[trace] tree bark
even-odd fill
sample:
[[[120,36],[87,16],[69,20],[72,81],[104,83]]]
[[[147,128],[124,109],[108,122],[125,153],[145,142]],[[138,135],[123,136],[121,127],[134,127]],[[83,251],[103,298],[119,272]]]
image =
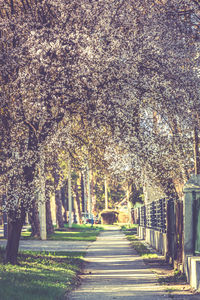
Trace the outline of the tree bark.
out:
[[[64,228],[64,225],[62,213],[62,205],[61,196],[61,192],[60,190],[56,190],[55,193],[56,208],[56,212],[57,228],[59,229]]]
[[[82,212],[85,212],[85,202],[84,199],[85,201],[84,196],[84,185],[83,174],[81,171],[81,193],[82,207]]]
[[[49,195],[46,195],[46,225],[47,235],[52,234],[54,233],[54,229],[53,225],[52,220],[51,210],[50,199]]]
[[[40,236],[41,240],[45,240],[47,239],[46,220],[46,185],[45,166],[45,154],[43,148],[40,154],[39,176],[40,188],[38,195],[39,195],[38,208],[39,212],[40,230]]]
[[[81,211],[80,200],[78,188],[78,183],[77,185],[78,176],[75,181],[75,186],[74,190],[75,188],[76,202],[77,212],[78,220],[78,224],[82,224]]]
[[[40,237],[40,226],[39,217],[38,206],[36,202],[34,202],[33,205],[32,209],[29,215],[29,221],[31,225],[32,230],[31,235],[33,237],[41,238]]]
[[[87,173],[87,196],[88,208],[88,212],[91,218],[92,209],[91,196],[91,190],[90,175],[91,175],[90,173],[89,164],[87,160],[86,175]]]
[[[195,175],[200,174],[200,161],[199,146],[199,139],[197,126],[195,126],[194,129],[194,161]]]
[[[96,215],[96,196],[94,188],[95,176],[94,172],[92,170],[91,183],[91,192],[92,212],[93,213]]]
[[[8,236],[6,249],[5,258],[5,263],[17,264],[17,259],[19,244],[21,233],[22,228],[25,222],[26,212],[21,202],[21,206],[17,209],[20,209],[20,216],[18,217],[12,212],[9,213],[8,218]],[[35,168],[35,164],[31,165],[33,166],[25,166],[23,169],[24,173],[24,177],[26,181],[28,187],[29,183],[33,181]]]
[[[68,205],[69,215],[68,220],[69,228],[73,227],[72,226],[73,221],[72,216],[73,205],[72,202],[73,201],[72,196],[72,182],[71,165],[71,160],[69,157],[68,162]]]
[[[107,178],[106,176],[104,182],[105,196],[105,210],[108,210],[108,189]]]
[[[68,182],[66,181],[61,189],[61,195],[62,205],[64,209],[63,217],[64,221],[65,225],[66,224],[68,223],[67,219],[68,203]]]
[[[60,176],[57,169],[57,170],[55,165],[53,170],[54,184],[55,195],[56,213],[56,219],[57,229],[65,228],[64,227],[64,225],[62,213],[62,198],[61,189],[59,187]]]
[[[17,264],[17,259],[19,244],[20,237],[22,228],[25,221],[25,214],[24,212],[21,216],[21,218],[13,220],[9,218],[8,219],[8,239],[6,248],[5,259],[5,263]]]

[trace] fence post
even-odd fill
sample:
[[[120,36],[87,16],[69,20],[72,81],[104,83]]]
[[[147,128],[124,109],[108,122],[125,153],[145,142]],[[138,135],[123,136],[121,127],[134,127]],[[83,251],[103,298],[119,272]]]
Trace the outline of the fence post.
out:
[[[172,199],[168,199],[166,205],[167,203],[167,259],[170,263],[174,264],[175,250],[175,221],[174,223],[175,218],[174,203]]]

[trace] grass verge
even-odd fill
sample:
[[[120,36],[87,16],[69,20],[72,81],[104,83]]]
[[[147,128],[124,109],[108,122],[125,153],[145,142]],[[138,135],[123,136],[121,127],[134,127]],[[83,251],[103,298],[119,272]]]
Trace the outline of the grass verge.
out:
[[[19,265],[15,266],[8,264],[3,266],[4,249],[0,249],[0,299],[5,300],[60,300],[64,298],[65,293],[70,291],[75,286],[79,283],[79,275],[83,266],[84,261],[83,260],[84,252],[58,252],[54,253],[26,251],[19,253]]]
[[[130,233],[130,231],[124,231],[128,240],[131,241],[131,244],[133,247],[137,252],[143,259],[148,259],[157,258],[158,256],[158,255],[151,252],[143,243],[138,240],[135,234]]]
[[[137,239],[136,235],[132,234],[131,234],[129,230],[125,229],[124,233],[126,234],[128,240],[131,241],[132,246],[143,259],[146,264],[153,269],[153,270],[158,276],[158,282],[161,284],[175,284],[173,285],[180,284],[186,284],[186,278],[185,274],[181,273],[180,271],[174,270],[173,269],[165,260],[163,256],[159,256],[156,254],[151,252],[142,242]]]
[[[137,232],[137,229],[138,225],[136,224],[125,224],[121,225],[121,230],[127,233],[129,232],[133,232],[131,231],[136,232]]]
[[[73,224],[72,228],[69,228],[67,224],[63,229],[59,230],[55,229],[55,230],[54,234],[50,235],[48,235],[47,239],[50,240],[57,240],[64,241],[68,240],[83,241],[95,241],[101,230],[104,228],[100,226],[82,225]],[[31,236],[31,231],[25,231],[27,232],[22,232],[22,238],[27,239],[36,239],[32,237]]]

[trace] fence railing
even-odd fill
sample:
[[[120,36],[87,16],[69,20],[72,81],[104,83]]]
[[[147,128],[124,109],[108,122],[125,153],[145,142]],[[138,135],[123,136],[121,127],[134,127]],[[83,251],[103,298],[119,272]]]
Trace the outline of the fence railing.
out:
[[[166,205],[167,199],[163,198],[141,206],[132,210],[132,214],[134,222],[135,223],[140,225],[141,226],[154,229],[162,232],[166,232],[166,219],[167,203]]]
[[[167,253],[168,257],[171,257],[172,261],[182,262],[182,249],[183,227],[183,202],[180,200],[176,200],[163,198],[149,203],[140,207],[136,208],[132,210],[132,215],[133,223],[137,224],[144,227],[159,231],[166,234],[167,238]]]

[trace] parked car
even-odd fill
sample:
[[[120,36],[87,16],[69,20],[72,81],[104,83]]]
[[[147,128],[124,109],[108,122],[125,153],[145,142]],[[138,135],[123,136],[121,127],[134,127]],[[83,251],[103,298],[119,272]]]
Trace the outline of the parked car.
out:
[[[94,223],[97,224],[101,224],[101,218],[97,215],[94,219]]]
[[[82,213],[82,220],[84,224],[101,224],[101,221],[98,215],[96,216],[92,215],[94,214]]]
[[[82,213],[82,220],[84,224],[88,224],[90,219],[90,217],[88,213]]]

